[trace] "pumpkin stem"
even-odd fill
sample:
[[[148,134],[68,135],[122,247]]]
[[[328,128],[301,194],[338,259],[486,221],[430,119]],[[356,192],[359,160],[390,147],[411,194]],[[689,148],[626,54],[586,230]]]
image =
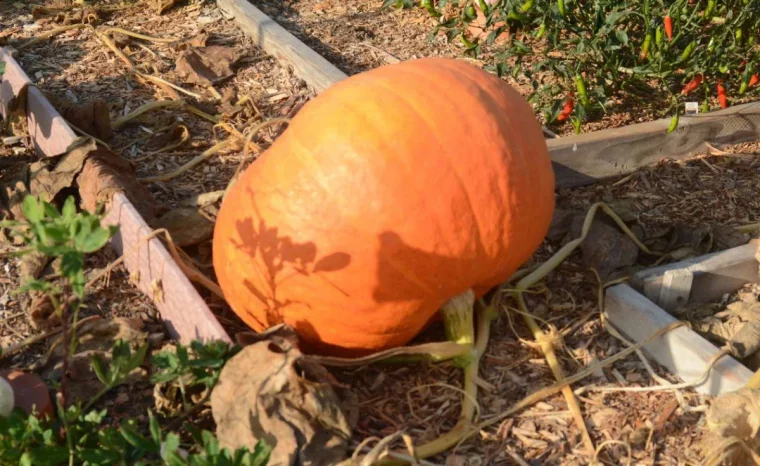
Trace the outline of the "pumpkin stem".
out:
[[[477,307],[478,320],[477,339],[475,339],[473,310],[474,306],[474,294],[472,290],[468,291],[452,299],[442,307],[447,331],[449,338],[461,344],[466,341],[472,345],[471,356],[464,362],[464,390],[467,395],[463,397],[460,419],[452,430],[432,441],[419,446],[416,450],[417,458],[424,459],[443,452],[456,445],[472,432],[472,423],[476,408],[477,390],[476,380],[478,373],[480,359],[487,347],[490,331],[491,322],[495,314],[490,306],[482,305]]]

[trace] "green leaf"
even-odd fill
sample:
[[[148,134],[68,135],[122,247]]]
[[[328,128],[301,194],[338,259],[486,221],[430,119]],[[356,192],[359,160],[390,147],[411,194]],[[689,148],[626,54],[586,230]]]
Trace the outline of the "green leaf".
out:
[[[76,245],[78,250],[84,253],[91,253],[100,250],[107,243],[111,236],[111,232],[108,229],[98,228],[81,239],[78,236]]]
[[[137,431],[136,427],[127,422],[119,426],[119,431],[124,439],[133,446],[143,450],[157,453],[159,450],[159,445],[140,435]]]
[[[110,386],[110,381],[107,373],[104,367],[100,356],[97,355],[92,358],[91,363],[91,367],[95,373],[98,379],[102,384],[106,386]]]
[[[122,457],[120,453],[116,451],[110,451],[99,448],[93,448],[91,449],[84,449],[78,452],[78,455],[80,459],[92,465],[105,466],[118,464]]]
[[[69,196],[66,200],[62,209],[62,214],[63,218],[69,220],[73,219],[76,214],[76,205],[74,196]]]
[[[161,431],[160,426],[157,420],[153,414],[151,410],[148,410],[149,422],[149,427],[152,439],[158,446],[161,442]]]
[[[43,219],[44,215],[44,211],[37,198],[27,195],[24,199],[22,203],[22,211],[26,220],[32,223],[39,223]]]

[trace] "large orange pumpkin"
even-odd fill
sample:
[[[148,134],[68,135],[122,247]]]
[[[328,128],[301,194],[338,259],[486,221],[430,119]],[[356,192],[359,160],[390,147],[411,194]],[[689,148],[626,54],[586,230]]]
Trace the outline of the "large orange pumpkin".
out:
[[[554,207],[554,176],[543,134],[528,103],[504,81],[460,60],[426,58],[374,69],[339,82],[304,106],[281,136],[236,182],[221,206],[215,229],[213,248],[215,270],[222,290],[233,310],[257,332],[283,321],[295,328],[308,349],[324,353],[355,355],[406,344],[416,336],[446,301],[472,288],[478,296],[511,276],[536,250],[548,230]]]

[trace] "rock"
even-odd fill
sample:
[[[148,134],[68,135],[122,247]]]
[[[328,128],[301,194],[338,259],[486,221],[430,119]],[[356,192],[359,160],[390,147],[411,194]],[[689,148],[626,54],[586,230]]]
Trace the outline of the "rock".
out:
[[[30,415],[33,410],[40,416],[48,417],[53,415],[53,404],[50,397],[48,388],[41,378],[33,374],[22,372],[17,370],[0,372],[0,377],[8,381],[14,393],[14,407],[20,408]]]
[[[639,255],[639,248],[631,238],[614,226],[597,218],[593,221],[590,229],[581,246],[583,261],[586,265],[595,269],[603,280],[607,278],[615,271],[635,264]],[[580,236],[585,216],[576,216],[573,221],[570,231],[571,238],[576,238]]]

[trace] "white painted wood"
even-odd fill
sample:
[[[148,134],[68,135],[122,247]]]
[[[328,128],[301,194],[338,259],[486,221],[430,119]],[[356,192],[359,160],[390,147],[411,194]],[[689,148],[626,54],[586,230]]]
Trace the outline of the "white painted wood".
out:
[[[635,342],[642,341],[658,330],[676,321],[676,319],[629,286],[622,283],[608,289],[605,296],[605,314],[611,324],[629,339]],[[685,382],[697,381],[704,374],[708,361],[720,350],[688,327],[681,327],[667,333],[658,339],[644,346],[645,352],[665,368]],[[698,393],[716,395],[736,390],[744,386],[752,376],[752,372],[730,356],[723,356],[714,366],[705,382],[694,388]]]
[[[754,242],[735,248],[641,271],[632,277],[632,286],[643,293],[646,297],[655,302],[659,302],[664,278],[667,272],[681,269],[690,272],[693,276],[689,300],[681,305],[696,302],[709,302],[719,298],[724,294],[735,291],[748,283],[760,283],[760,277],[758,273],[758,260],[754,258],[759,246]]]
[[[667,312],[671,312],[688,303],[694,277],[692,272],[687,269],[676,269],[666,271],[663,276],[662,284],[657,302],[659,306]]]

